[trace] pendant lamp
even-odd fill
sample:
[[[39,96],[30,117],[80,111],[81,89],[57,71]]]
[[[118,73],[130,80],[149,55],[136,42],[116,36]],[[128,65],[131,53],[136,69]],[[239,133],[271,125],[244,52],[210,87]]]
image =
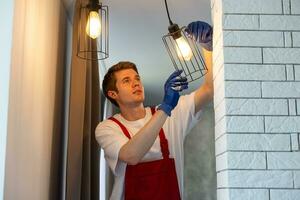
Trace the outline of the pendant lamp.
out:
[[[103,5],[97,0],[89,0],[89,3],[81,3],[80,10],[80,16],[78,28],[77,54],[77,56],[83,59],[90,60],[102,60],[108,58],[109,54],[108,49],[109,36],[108,33],[109,29],[108,24],[108,7]]]
[[[169,33],[163,36],[162,39],[172,62],[176,70],[183,70],[184,75],[187,79],[189,83],[190,82],[200,78],[207,73],[207,68],[204,61],[200,47],[195,41],[188,37],[185,31],[186,27],[185,26],[181,28],[176,24],[172,22],[170,17],[167,2],[167,0],[165,0],[165,5],[169,21],[169,25],[168,29]]]

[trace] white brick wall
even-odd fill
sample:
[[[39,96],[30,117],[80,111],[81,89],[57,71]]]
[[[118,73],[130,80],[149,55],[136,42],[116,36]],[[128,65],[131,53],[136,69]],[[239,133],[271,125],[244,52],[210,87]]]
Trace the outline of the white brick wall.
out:
[[[291,171],[277,170],[230,170],[226,171],[222,171],[218,173],[217,178],[222,178],[226,180],[227,177],[227,181],[221,182],[218,181],[217,186],[219,188],[293,188],[293,172]]]
[[[295,188],[299,188],[300,190],[300,171],[294,171],[294,180]]]
[[[286,80],[285,71],[285,65],[268,65],[246,64],[225,64],[225,72],[224,76],[225,80],[234,80],[255,81],[282,81]],[[300,78],[300,65],[298,69],[299,80]]]
[[[226,150],[229,151],[248,151],[252,152],[271,151],[289,151],[291,150],[290,137],[288,134],[265,134],[259,133],[261,134],[231,134],[223,135],[227,137],[227,141]],[[246,163],[249,164],[249,162]]]
[[[300,98],[300,82],[262,82],[262,97],[271,98]]]
[[[225,90],[225,97],[229,98],[230,97],[242,97],[257,98],[261,97],[261,84],[260,82],[248,81],[226,81],[224,82]]]
[[[235,30],[257,30],[259,27],[259,15],[234,15],[226,14],[228,15],[224,15],[223,25],[223,29],[226,30],[234,29]]]
[[[270,116],[266,117],[265,118],[265,128],[266,132],[271,133],[295,133],[300,132],[300,116],[288,116],[284,117],[280,116],[276,116],[268,117]]]
[[[270,190],[270,195],[272,200],[299,200],[300,194],[300,190]]]
[[[294,14],[300,14],[300,1],[298,0],[291,0],[291,13]]]
[[[265,200],[269,200],[269,196],[268,191],[267,189],[220,189],[218,195],[218,199],[225,200]]]
[[[226,108],[225,106],[228,115],[288,115],[288,101],[285,99],[258,99],[242,98],[240,99],[228,99],[224,102],[226,102]]]
[[[229,151],[218,156],[218,158],[216,164],[216,168],[217,172],[227,169],[266,169],[266,153],[264,152],[231,152]]]
[[[264,128],[263,117],[261,116],[230,116],[226,117],[226,132],[237,132],[242,133],[240,132],[247,133],[251,133],[264,132]]]
[[[300,66],[300,0],[212,0],[212,8],[214,28],[214,51],[213,56],[214,70],[213,68],[215,91],[214,101],[215,115],[215,123],[217,186],[217,192],[218,200],[300,200]]]
[[[300,114],[299,110],[300,112],[300,99],[297,99],[296,101],[297,107],[296,105],[297,115],[299,115]]]
[[[299,147],[300,147],[299,144],[299,139],[300,135],[296,133],[297,134],[291,134],[291,143],[292,147],[291,145],[292,151],[299,151],[300,150]]]
[[[268,30],[285,31],[289,31],[293,30],[297,31],[300,30],[300,26],[299,19],[300,21],[300,16],[286,15],[261,15],[260,18],[260,29],[263,30]],[[268,6],[272,7],[272,5],[270,5]]]
[[[292,40],[293,44],[293,47],[300,47],[300,32],[293,32],[292,35],[293,42]]]
[[[270,64],[300,64],[300,48],[264,48],[263,51],[263,63]],[[298,24],[300,22],[300,17]]]
[[[262,63],[262,57],[261,48],[254,48],[236,47],[224,47],[224,63]]]
[[[291,14],[291,7],[290,0],[282,0],[283,12],[283,14]]]
[[[294,70],[294,66],[292,65],[286,65],[286,80],[295,80]]]
[[[300,80],[300,65],[294,65],[295,81],[296,80]]]
[[[284,45],[284,35],[282,32],[266,31],[259,31],[261,32],[255,31],[225,31],[223,32],[224,36],[224,45],[227,46],[231,46],[252,47],[283,47]]]
[[[300,169],[300,152],[269,152],[268,151],[267,156],[268,169],[296,169],[294,170]]]
[[[265,14],[281,14],[282,12],[282,4],[281,0],[223,0],[223,12],[226,13],[236,13],[241,14],[239,13],[250,14],[254,14],[258,13]]]

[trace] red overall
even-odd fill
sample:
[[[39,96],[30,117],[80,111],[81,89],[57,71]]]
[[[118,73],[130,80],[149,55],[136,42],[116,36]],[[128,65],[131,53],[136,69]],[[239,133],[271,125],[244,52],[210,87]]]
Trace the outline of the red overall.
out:
[[[162,151],[163,159],[148,162],[140,163],[133,165],[127,165],[125,175],[125,200],[180,200],[180,195],[177,178],[175,167],[175,162],[173,158],[169,158],[169,153],[168,142],[163,131],[162,127],[159,133],[161,150]],[[128,131],[124,125],[115,118],[111,117],[110,119],[117,123],[121,128],[125,136],[131,139],[130,135]],[[154,108],[151,108],[152,116],[155,112]]]

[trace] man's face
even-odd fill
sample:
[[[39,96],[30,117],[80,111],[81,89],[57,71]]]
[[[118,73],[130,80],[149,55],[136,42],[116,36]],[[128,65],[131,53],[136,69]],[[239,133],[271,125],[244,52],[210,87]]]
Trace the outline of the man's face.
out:
[[[114,91],[110,91],[112,96],[111,97],[115,99],[118,102],[119,106],[126,105],[138,105],[144,101],[144,90],[140,77],[135,70],[131,69],[126,69],[115,72],[116,83],[116,87],[118,91],[118,92]]]

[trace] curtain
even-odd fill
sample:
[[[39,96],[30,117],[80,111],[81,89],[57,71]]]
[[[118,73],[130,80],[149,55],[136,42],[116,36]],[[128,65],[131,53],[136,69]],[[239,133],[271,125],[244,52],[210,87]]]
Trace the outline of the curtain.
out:
[[[17,200],[24,199],[37,200],[60,199],[60,193],[62,189],[60,178],[61,173],[62,145],[64,107],[65,46],[66,13],[61,0],[17,0],[13,1],[1,1],[1,16],[7,15],[1,18],[1,24],[13,23],[13,30],[9,24],[1,26],[1,37],[5,38],[5,43],[1,43],[1,50],[5,51],[10,56],[1,53],[1,56],[7,57],[0,62],[11,59],[6,65],[10,65],[9,88],[9,103],[7,119],[7,136],[6,140],[1,142],[6,142],[5,159],[5,173],[4,186],[0,186],[1,194],[3,189],[4,194],[0,195],[0,199],[11,200]],[[10,6],[14,5],[13,14],[13,22],[11,21]],[[12,32],[12,40],[6,39],[5,35]],[[6,43],[12,43],[9,49]],[[6,67],[1,63],[0,68]],[[0,88],[0,93],[5,92]]]
[[[71,69],[70,86],[68,128],[67,155],[65,200],[75,200],[79,199],[86,200],[99,200],[99,166],[100,150],[96,141],[94,131],[100,119],[100,91],[98,65],[97,61],[84,60],[79,58],[76,56],[77,44],[77,35],[79,20],[79,13],[80,1],[77,0],[75,4],[75,9],[73,21],[73,31],[72,48]],[[95,43],[92,48],[96,48]]]

